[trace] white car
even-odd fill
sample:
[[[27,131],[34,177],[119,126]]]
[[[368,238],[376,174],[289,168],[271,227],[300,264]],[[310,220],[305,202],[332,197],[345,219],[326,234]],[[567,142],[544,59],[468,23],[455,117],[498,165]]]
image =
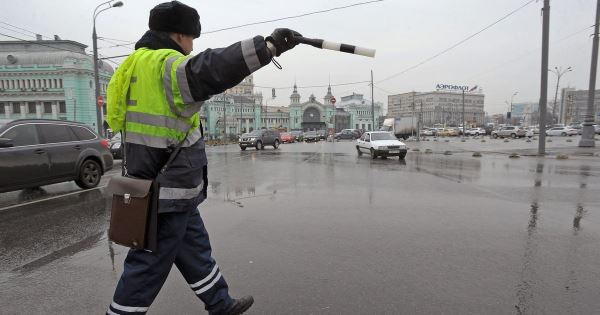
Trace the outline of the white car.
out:
[[[485,135],[486,133],[485,129],[481,128],[471,128],[473,129],[469,129],[466,131],[466,135],[470,136],[474,136]]]
[[[398,156],[400,160],[404,160],[407,152],[407,148],[405,144],[397,139],[392,133],[384,131],[375,131],[371,132],[366,132],[357,140],[356,147],[359,157],[364,153],[369,153],[374,160],[379,156],[385,157],[392,156]]]
[[[546,131],[546,135],[549,136],[567,136],[578,135],[578,130],[568,127],[554,127]]]
[[[422,129],[420,133],[421,136],[433,136],[434,134],[433,130],[429,129]]]

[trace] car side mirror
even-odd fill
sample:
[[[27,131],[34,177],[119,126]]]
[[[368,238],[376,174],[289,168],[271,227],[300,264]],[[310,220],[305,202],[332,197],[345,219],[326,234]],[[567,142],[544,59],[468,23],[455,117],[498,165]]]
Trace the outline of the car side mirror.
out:
[[[12,139],[6,138],[0,138],[0,148],[5,148],[12,147],[14,146],[13,141]]]

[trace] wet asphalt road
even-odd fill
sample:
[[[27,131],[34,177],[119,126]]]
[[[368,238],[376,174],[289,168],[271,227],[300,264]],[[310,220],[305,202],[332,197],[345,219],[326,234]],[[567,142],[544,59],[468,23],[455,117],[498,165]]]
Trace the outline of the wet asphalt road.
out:
[[[240,152],[235,145],[209,148],[210,199],[200,207],[214,246],[214,254],[234,295],[253,294],[257,302],[248,314],[596,314],[600,309],[600,157],[577,151],[566,139],[555,139],[548,149],[569,151],[572,155],[568,160],[531,157],[508,159],[507,153],[536,147],[523,141],[488,140],[485,144],[475,140],[408,143],[412,150],[403,164],[395,158],[374,160],[357,156],[351,142],[284,145],[278,150]],[[0,194],[0,303],[3,314],[100,314],[110,302],[127,250],[106,240],[108,216],[107,200],[101,188],[82,193],[70,183],[47,186],[41,191]],[[193,294],[175,268],[148,314],[203,314],[203,305]],[[472,157],[470,151],[484,151],[483,158]],[[10,206],[25,200],[32,202],[21,206]],[[453,155],[440,154],[448,149]],[[434,154],[423,153],[429,147]]]

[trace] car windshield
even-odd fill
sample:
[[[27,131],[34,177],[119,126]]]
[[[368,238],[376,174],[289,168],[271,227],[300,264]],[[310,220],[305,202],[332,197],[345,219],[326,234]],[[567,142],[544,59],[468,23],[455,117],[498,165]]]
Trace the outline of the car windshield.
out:
[[[261,135],[261,131],[259,130],[255,130],[247,134],[249,136],[259,136]]]
[[[305,135],[309,136],[313,136],[317,134],[316,133],[315,131],[308,131],[310,132],[306,132]]]
[[[381,140],[398,140],[390,133],[372,133],[371,135],[371,139],[372,141]]]

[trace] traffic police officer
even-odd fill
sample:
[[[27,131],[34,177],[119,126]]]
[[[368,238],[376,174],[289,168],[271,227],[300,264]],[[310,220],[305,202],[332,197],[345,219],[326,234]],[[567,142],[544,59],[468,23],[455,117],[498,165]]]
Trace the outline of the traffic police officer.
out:
[[[114,131],[124,131],[127,174],[136,178],[155,179],[160,183],[157,251],[130,250],[125,260],[123,273],[119,281],[107,314],[142,314],[146,312],[160,290],[174,263],[197,296],[203,301],[209,314],[242,314],[254,303],[251,296],[235,299],[229,296],[227,284],[219,267],[211,256],[209,237],[197,208],[206,197],[207,183],[207,161],[199,114],[203,101],[236,85],[253,72],[270,63],[272,58],[296,46],[295,36],[301,35],[288,29],[277,29],[268,37],[257,36],[220,49],[209,49],[195,56],[188,56],[193,49],[193,39],[200,37],[201,25],[196,10],[177,1],[158,4],[150,12],[149,29],[136,44],[136,49],[116,71],[110,82],[108,90],[108,122]],[[159,172],[169,157],[171,149],[181,142],[183,147],[165,174]]]

